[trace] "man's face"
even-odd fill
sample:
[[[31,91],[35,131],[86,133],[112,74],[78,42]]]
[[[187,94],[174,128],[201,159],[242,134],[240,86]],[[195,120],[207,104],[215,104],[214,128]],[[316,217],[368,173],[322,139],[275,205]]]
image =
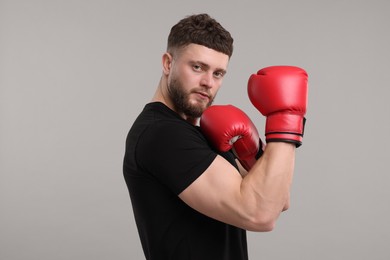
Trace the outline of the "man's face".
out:
[[[200,45],[195,44],[191,44],[178,52],[173,57],[171,70],[168,77],[168,93],[176,111],[181,114],[182,113],[188,117],[192,118],[196,118],[200,117],[204,110],[211,105],[221,84],[227,68],[229,59],[228,55]]]

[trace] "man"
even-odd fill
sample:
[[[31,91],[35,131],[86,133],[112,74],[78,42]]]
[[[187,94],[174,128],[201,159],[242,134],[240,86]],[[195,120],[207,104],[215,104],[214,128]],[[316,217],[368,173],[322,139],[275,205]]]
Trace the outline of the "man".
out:
[[[289,207],[289,193],[294,168],[295,148],[301,144],[306,101],[304,71],[294,67],[272,67],[259,72],[249,80],[248,89],[252,102],[267,118],[266,135],[267,145],[264,150],[254,126],[242,111],[232,106],[210,106],[220,87],[233,51],[233,40],[230,34],[215,20],[206,14],[187,16],[174,26],[169,34],[167,50],[162,57],[162,75],[153,99],[145,107],[134,123],[127,137],[124,164],[124,175],[129,191],[139,235],[146,259],[235,259],[248,259],[246,236],[245,230],[258,231],[271,231],[280,213]],[[274,78],[281,78],[280,74],[294,85],[286,92],[293,98],[291,102],[283,96],[286,91]],[[225,151],[218,147],[218,143],[227,143],[231,146]],[[237,130],[233,121],[240,121],[242,128]],[[297,82],[296,77],[302,77],[303,84]],[[197,124],[201,116],[201,129]],[[222,132],[229,132],[228,137]]]

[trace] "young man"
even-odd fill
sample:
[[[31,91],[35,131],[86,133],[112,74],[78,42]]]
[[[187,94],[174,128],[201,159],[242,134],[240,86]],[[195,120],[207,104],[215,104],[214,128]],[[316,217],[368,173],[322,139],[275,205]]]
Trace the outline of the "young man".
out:
[[[229,106],[215,112],[210,111],[202,117],[203,130],[198,127],[199,118],[212,103],[220,87],[233,51],[233,40],[230,34],[215,20],[206,14],[187,16],[173,26],[169,35],[167,51],[162,57],[162,75],[153,99],[145,107],[134,123],[127,137],[124,164],[124,175],[129,191],[135,218],[144,253],[147,259],[219,259],[248,259],[246,236],[245,230],[258,231],[271,231],[280,213],[289,207],[289,193],[293,173],[296,147],[300,145],[303,129],[303,118],[306,104],[304,83],[297,86],[296,79],[292,80],[293,85],[288,92],[294,101],[285,101],[284,90],[274,78],[304,77],[299,69],[294,67],[283,67],[271,68],[252,76],[249,82],[250,98],[254,104],[267,118],[266,135],[267,145],[259,160],[254,159],[246,165],[247,172],[243,173],[239,162],[247,161],[238,148],[223,152],[214,143],[230,142],[236,136],[244,141],[244,150],[251,146],[262,151],[258,138],[254,140],[252,136],[257,136],[254,127],[241,112]],[[234,121],[242,121],[243,129],[236,130]],[[287,106],[300,107],[297,113]],[[229,138],[224,135],[225,131],[231,132]],[[263,73],[268,75],[263,85]],[[252,151],[249,156],[256,156]]]

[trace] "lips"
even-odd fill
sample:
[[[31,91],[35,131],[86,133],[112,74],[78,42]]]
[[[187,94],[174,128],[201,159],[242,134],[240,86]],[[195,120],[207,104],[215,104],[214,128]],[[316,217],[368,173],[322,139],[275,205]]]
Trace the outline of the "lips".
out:
[[[211,95],[208,93],[200,91],[199,91],[195,92],[195,93],[205,98],[210,99]]]

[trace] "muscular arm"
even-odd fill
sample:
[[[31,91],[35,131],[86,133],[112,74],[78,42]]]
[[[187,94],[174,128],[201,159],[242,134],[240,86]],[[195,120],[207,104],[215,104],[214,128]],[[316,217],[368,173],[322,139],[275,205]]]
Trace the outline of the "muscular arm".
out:
[[[236,162],[238,166],[240,175],[244,178],[248,173],[248,171],[243,167],[238,159],[236,159]],[[286,201],[285,205],[283,209],[283,211],[286,211],[290,206],[290,193],[288,193],[288,197]]]
[[[208,216],[229,224],[248,230],[255,231],[269,231],[273,229],[276,221],[281,212],[288,207],[289,196],[294,167],[295,155],[295,146],[291,144],[275,142],[267,145],[263,155],[255,164],[245,177],[243,178],[235,168],[223,158],[218,155],[210,166],[201,176],[182,192],[179,196],[183,201],[196,210]]]
[[[210,166],[201,176],[179,195],[189,205],[195,209],[215,219],[252,231],[268,231],[272,230],[281,212],[289,207],[289,196],[294,168],[295,156],[295,148],[300,146],[302,142],[307,102],[307,74],[303,69],[292,66],[272,66],[258,71],[257,74],[252,74],[248,82],[248,94],[252,103],[263,115],[267,117],[265,131],[267,145],[262,156],[247,168],[249,172],[242,178],[240,174],[221,157],[217,157]],[[211,132],[204,131],[211,140],[224,141],[225,136],[229,136],[228,144],[238,133],[246,143],[253,144],[245,128],[238,130],[235,123],[231,120],[232,112],[229,117],[212,117],[220,120],[210,120]],[[234,121],[246,121],[245,125],[250,125],[250,121],[245,116],[235,113]],[[229,129],[229,135],[222,131],[223,135],[213,134],[216,127],[224,130]],[[234,127],[229,128],[229,123]]]
[[[243,177],[245,177],[248,173],[248,172],[242,165],[238,159],[235,160],[238,166],[240,175]]]

